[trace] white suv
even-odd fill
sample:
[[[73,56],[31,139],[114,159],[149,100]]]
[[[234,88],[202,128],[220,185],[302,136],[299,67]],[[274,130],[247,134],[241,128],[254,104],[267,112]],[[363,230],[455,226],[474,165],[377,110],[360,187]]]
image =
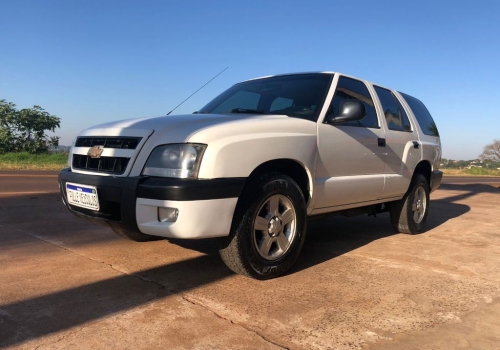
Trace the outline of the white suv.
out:
[[[60,172],[59,179],[62,196],[68,209],[78,216],[107,225],[120,235],[136,241],[147,241],[156,236],[187,239],[222,237],[220,255],[229,268],[238,273],[260,279],[276,277],[287,271],[298,257],[304,242],[308,216],[331,214],[353,215],[389,211],[392,225],[399,232],[414,234],[423,230],[429,208],[429,193],[440,185],[442,174],[438,169],[441,155],[440,139],[435,123],[425,106],[414,97],[339,73],[323,72],[272,76],[246,81],[232,86],[194,114],[112,122],[85,129],[77,137],[69,158],[69,167]]]

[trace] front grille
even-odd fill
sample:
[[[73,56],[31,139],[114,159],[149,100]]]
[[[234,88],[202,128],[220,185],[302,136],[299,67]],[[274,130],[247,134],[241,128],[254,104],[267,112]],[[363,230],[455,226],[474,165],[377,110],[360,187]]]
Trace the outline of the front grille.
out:
[[[112,174],[120,175],[124,173],[128,164],[130,158],[120,157],[108,157],[92,158],[86,155],[73,154],[72,167],[75,169],[107,173]]]
[[[96,172],[101,172],[111,174],[120,175],[124,173],[130,160],[130,157],[126,157],[102,156],[98,158],[93,158],[85,154],[78,154],[76,153],[83,153],[80,151],[73,154],[72,165],[73,169]],[[98,146],[105,149],[123,149],[132,150],[136,149],[143,137],[126,137],[120,136],[116,137],[108,136],[85,136],[83,137],[78,137],[75,143],[76,148],[80,147],[84,148]]]
[[[135,149],[141,140],[141,137],[78,137],[75,144],[75,147],[84,147],[103,146],[104,148],[125,149]]]

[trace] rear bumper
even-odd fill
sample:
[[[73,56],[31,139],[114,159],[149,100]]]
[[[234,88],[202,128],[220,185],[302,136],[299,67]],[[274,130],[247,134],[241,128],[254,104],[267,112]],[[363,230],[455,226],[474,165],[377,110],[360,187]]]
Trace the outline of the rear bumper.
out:
[[[62,197],[67,208],[74,214],[89,221],[128,231],[174,238],[201,238],[227,235],[229,230],[236,203],[245,183],[246,178],[233,178],[202,180],[159,178],[143,176],[135,177],[124,177],[104,176],[75,173],[68,168],[62,170],[59,174],[59,182]],[[66,192],[66,182],[96,186],[99,199],[100,212],[67,204]],[[162,207],[176,208],[180,211],[176,222],[160,222],[157,209]]]
[[[435,191],[440,185],[442,180],[443,172],[438,170],[432,171],[430,184],[431,190],[431,192]]]

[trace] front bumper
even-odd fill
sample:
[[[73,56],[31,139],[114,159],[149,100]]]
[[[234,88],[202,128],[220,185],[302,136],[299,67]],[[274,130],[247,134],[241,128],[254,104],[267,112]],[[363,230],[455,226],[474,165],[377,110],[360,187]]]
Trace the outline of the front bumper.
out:
[[[431,190],[431,192],[435,191],[440,185],[442,181],[443,172],[438,170],[432,171],[430,184]]]
[[[62,170],[59,174],[59,181],[62,197],[67,208],[74,214],[89,221],[128,231],[172,238],[203,238],[228,235],[237,200],[245,184],[246,178],[232,178],[200,180],[147,177],[149,176],[127,177],[104,176],[75,173],[68,168]],[[66,192],[66,182],[96,186],[99,200],[100,212],[67,204]],[[158,208],[177,208],[179,212],[176,222],[160,222],[158,214]]]

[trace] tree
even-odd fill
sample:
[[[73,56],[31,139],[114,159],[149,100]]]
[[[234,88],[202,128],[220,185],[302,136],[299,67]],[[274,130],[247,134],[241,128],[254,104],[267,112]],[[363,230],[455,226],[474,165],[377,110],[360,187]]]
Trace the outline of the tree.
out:
[[[495,139],[492,143],[485,146],[482,153],[479,157],[482,161],[485,161],[500,162],[500,141],[499,139]]]
[[[32,108],[17,110],[16,105],[5,100],[0,100],[0,153],[13,152],[46,153],[51,147],[57,147],[59,142],[59,137],[46,135],[46,131],[50,131],[54,132],[56,128],[60,128],[60,118],[51,115],[42,108],[36,105]]]

